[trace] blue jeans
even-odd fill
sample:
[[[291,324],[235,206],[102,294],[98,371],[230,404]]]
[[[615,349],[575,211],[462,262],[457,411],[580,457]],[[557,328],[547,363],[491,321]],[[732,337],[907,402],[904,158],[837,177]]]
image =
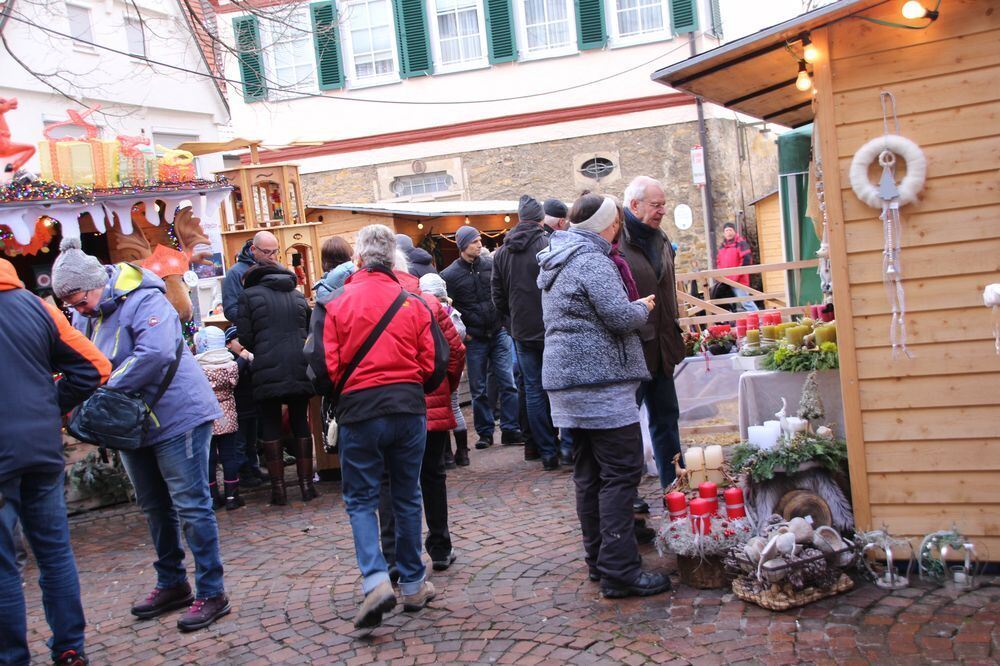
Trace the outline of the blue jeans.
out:
[[[83,654],[85,621],[75,560],[70,543],[64,492],[64,476],[62,471],[43,473],[29,473],[13,477],[0,483],[4,504],[0,509],[0,664],[28,664],[31,659],[27,644],[26,610],[21,576],[16,563],[13,527],[19,518],[37,561],[45,616],[53,635],[48,643],[54,659],[69,649]]]
[[[426,416],[398,414],[374,418],[356,423],[339,425],[339,442],[344,500],[351,524],[358,564],[363,577],[362,585],[365,595],[389,578],[387,565],[380,546],[380,532],[377,514],[383,471],[388,470],[395,523],[395,562],[400,573],[399,586],[403,595],[419,593],[425,576],[425,568],[421,559],[422,499],[419,482],[426,438]]]
[[[542,363],[544,344],[540,342],[525,342],[515,341],[516,352],[523,380],[528,422],[535,445],[544,461],[555,458],[558,454],[555,429],[551,421],[550,409],[546,395],[542,385]]]
[[[511,340],[507,332],[501,329],[489,339],[471,339],[466,344],[466,360],[470,390],[472,396],[474,423],[475,430],[480,437],[492,438],[494,430],[494,421],[492,409],[487,394],[487,378],[490,373],[495,377],[500,395],[500,422],[502,431],[518,431],[518,398],[513,379],[512,370],[513,365]]]
[[[210,598],[224,593],[222,560],[220,556],[218,530],[207,481],[209,449],[212,432],[212,422],[208,422],[170,440],[132,451],[122,451],[121,456],[127,473],[136,491],[136,502],[146,517],[157,558],[154,565],[157,575],[157,588],[163,589],[183,585],[187,578],[183,562],[184,552],[181,543],[181,526],[195,562],[196,597],[200,599]]]
[[[662,370],[654,375],[651,380],[641,383],[637,397],[640,404],[645,403],[649,417],[649,426],[654,456],[659,473],[661,487],[666,488],[677,478],[672,458],[681,452],[678,421],[679,417],[679,405],[672,373],[664,374]]]
[[[749,311],[753,312],[758,311],[758,307],[753,300],[747,300],[740,303],[744,311]],[[736,297],[745,297],[749,295],[749,293],[746,289],[732,288]]]

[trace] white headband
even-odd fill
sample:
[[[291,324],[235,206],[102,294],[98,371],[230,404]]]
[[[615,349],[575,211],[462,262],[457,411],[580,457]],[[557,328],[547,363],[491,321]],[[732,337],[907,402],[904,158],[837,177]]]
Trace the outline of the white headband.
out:
[[[610,197],[604,197],[602,204],[594,214],[587,219],[580,222],[571,224],[571,228],[599,233],[609,227],[615,220],[617,216],[617,205],[614,199]]]

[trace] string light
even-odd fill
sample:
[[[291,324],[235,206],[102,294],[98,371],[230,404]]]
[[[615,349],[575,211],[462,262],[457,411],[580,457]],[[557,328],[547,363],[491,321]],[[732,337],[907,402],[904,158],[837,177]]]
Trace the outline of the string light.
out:
[[[917,0],[910,0],[903,5],[901,12],[904,18],[911,20],[926,18],[932,21],[936,20],[939,16],[939,12],[935,10],[928,10]]]
[[[511,219],[509,215],[505,215],[504,220],[505,223],[510,223]]]
[[[801,91],[809,91],[812,87],[812,80],[806,68],[806,62],[800,60],[798,74],[795,83],[796,88]]]
[[[803,54],[803,58],[806,62],[811,64],[817,62],[820,57],[820,50],[813,44],[808,36],[802,38]]]
[[[421,221],[421,223],[418,223],[417,226],[418,230],[422,230],[424,229],[424,225]]]
[[[470,220],[467,216],[464,221],[464,224],[468,225],[470,224]]]

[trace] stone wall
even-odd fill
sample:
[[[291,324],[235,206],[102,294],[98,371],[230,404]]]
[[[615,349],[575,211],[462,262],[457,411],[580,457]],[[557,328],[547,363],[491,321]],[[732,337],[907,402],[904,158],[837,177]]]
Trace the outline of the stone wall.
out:
[[[460,157],[462,162],[464,190],[456,194],[467,200],[516,199],[525,192],[541,199],[553,196],[570,203],[580,194],[582,184],[589,182],[591,190],[620,197],[629,181],[637,175],[650,175],[662,181],[665,187],[667,212],[664,228],[678,247],[678,270],[704,270],[708,265],[708,247],[704,229],[702,196],[699,188],[692,183],[689,149],[699,143],[697,122],[690,122],[583,137],[439,156],[434,158]],[[737,210],[751,200],[747,162],[740,162],[737,138],[739,133],[735,120],[709,119],[706,124],[710,144],[705,158],[713,178],[715,217],[719,237],[724,222],[735,218]],[[377,170],[383,164],[302,175],[305,203],[359,203],[375,201]],[[746,131],[755,192],[760,195],[776,181],[776,146],[750,127]],[[613,172],[599,181],[583,178],[579,171],[582,162],[592,156],[608,157],[617,165]],[[680,231],[673,224],[673,208],[683,202],[692,208],[694,224],[690,230]],[[749,227],[753,216],[752,207],[746,206]]]

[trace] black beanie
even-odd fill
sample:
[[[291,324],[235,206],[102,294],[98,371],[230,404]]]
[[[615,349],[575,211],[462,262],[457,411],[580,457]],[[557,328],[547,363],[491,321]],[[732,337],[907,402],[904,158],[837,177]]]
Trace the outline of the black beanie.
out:
[[[536,199],[528,195],[522,195],[519,201],[518,208],[518,216],[520,221],[526,221],[539,222],[543,220],[545,214],[542,207]]]
[[[565,203],[555,198],[548,198],[543,205],[543,209],[545,214],[552,217],[562,219],[566,218],[568,214],[568,209]]]

